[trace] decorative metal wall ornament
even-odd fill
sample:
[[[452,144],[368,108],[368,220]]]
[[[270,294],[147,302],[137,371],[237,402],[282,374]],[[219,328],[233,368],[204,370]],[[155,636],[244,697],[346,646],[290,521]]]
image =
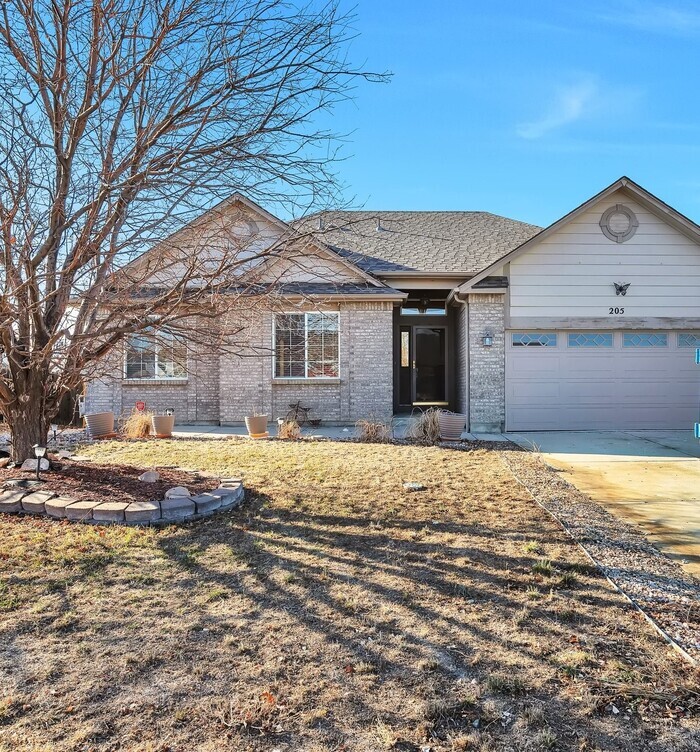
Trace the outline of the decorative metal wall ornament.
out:
[[[602,216],[599,223],[602,231],[605,236],[617,243],[621,243],[625,242],[634,236],[639,224],[635,214],[632,210],[621,204],[616,204],[605,211]]]
[[[615,282],[613,282],[617,296],[626,296],[627,291],[631,283],[622,284]]]

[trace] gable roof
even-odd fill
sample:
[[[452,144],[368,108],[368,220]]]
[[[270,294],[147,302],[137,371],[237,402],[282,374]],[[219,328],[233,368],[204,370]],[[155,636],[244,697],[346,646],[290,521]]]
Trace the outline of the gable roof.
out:
[[[560,229],[586,211],[596,203],[621,190],[625,192],[640,204],[694,241],[700,244],[700,226],[627,177],[623,176],[607,187],[562,217],[505,254],[495,259],[471,279],[459,286],[459,292],[465,292],[474,287],[478,287],[480,282],[502,266],[526,252],[534,245]]]
[[[468,276],[478,272],[493,261],[538,233],[539,227],[486,212],[470,211],[326,211],[292,222],[291,226],[301,232],[310,233],[358,267],[374,275],[397,272],[453,273]]]
[[[288,242],[300,241],[305,242],[313,246],[315,252],[341,264],[367,284],[392,293],[395,292],[360,266],[356,265],[344,254],[337,253],[312,233],[304,235],[303,228],[297,228],[285,222],[269,212],[259,205],[239,192],[235,193],[196,217],[168,236],[160,240],[142,254],[128,263],[123,269],[136,267],[150,254],[155,254],[161,249],[165,249],[179,236],[203,226],[213,218],[220,217],[236,205],[242,206],[250,213],[266,220],[280,231],[280,235]]]

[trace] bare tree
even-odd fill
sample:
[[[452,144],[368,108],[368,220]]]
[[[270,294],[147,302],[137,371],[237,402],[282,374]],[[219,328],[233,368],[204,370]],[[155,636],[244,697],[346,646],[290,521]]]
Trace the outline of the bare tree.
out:
[[[214,346],[232,342],[244,323],[242,299],[262,278],[258,271],[301,240],[288,237],[273,243],[222,236],[199,247],[186,232],[180,245],[158,246],[138,261],[147,247],[234,190],[273,204],[300,202],[304,208],[331,202],[335,197],[333,134],[316,126],[318,115],[349,95],[356,81],[381,78],[352,68],[346,57],[351,22],[334,3],[305,5],[276,0],[8,0],[0,11],[0,410],[10,426],[15,460],[30,456],[33,443],[43,443],[63,393],[99,373],[100,363],[125,337],[148,328],[193,336]]]

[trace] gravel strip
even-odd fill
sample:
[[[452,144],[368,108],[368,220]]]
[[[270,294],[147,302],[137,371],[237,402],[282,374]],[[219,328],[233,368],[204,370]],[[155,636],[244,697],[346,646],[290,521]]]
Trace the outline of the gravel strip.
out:
[[[560,520],[574,537],[600,565],[604,573],[632,600],[637,604],[675,641],[696,660],[700,660],[700,582],[649,542],[640,529],[618,518],[567,482],[538,456],[527,452],[502,451],[500,455],[513,474],[528,490],[537,501]]]

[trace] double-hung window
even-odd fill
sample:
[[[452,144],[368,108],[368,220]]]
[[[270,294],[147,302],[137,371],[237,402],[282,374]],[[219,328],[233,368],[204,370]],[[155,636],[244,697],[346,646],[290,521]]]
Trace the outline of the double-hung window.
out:
[[[127,379],[181,379],[187,376],[186,364],[187,350],[185,342],[168,332],[147,329],[143,332],[129,337],[126,344],[125,375]]]
[[[308,313],[276,314],[275,319],[275,378],[337,378],[339,374],[339,344],[338,340],[339,322],[338,313]]]

